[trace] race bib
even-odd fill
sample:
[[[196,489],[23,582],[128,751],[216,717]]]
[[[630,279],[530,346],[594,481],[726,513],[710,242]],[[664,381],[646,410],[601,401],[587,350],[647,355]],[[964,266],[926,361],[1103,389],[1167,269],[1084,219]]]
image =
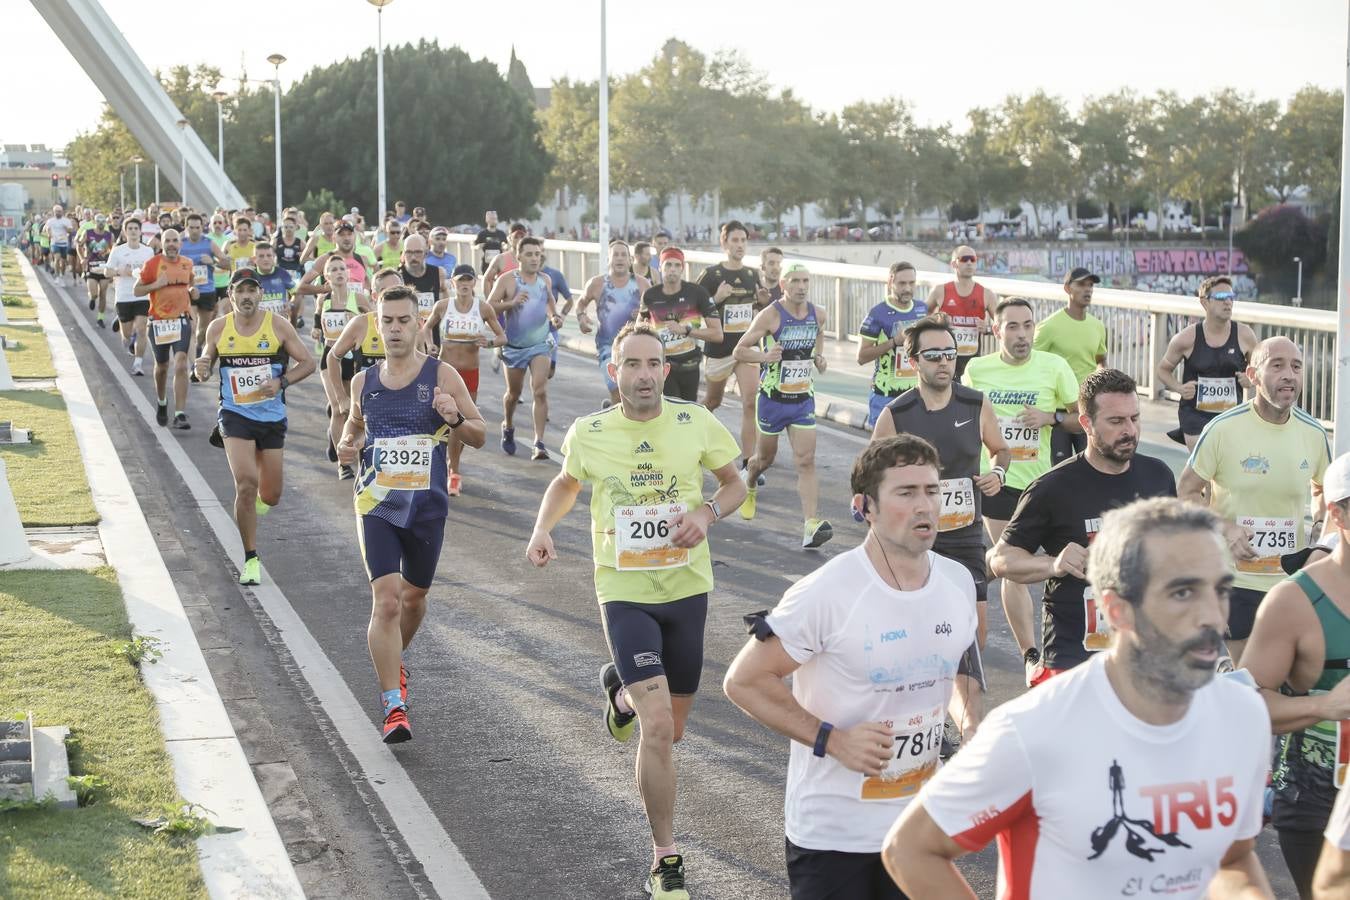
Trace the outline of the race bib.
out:
[[[722,316],[724,332],[733,333],[744,333],[749,329],[753,316],[753,303],[727,303],[724,307]]]
[[[1350,719],[1336,721],[1336,738],[1333,775],[1333,784],[1338,789],[1343,788],[1350,770]]]
[[[321,317],[322,331],[325,341],[332,342],[337,340],[341,335],[348,321],[349,313],[344,310],[324,312]]]
[[[392,490],[426,490],[430,488],[431,466],[435,439],[424,436],[413,437],[375,438],[373,456],[376,473],[375,485]]]
[[[917,378],[917,369],[912,366],[911,361],[903,345],[895,348],[893,359],[893,370],[896,378],[910,379]]]
[[[193,285],[206,285],[210,280],[209,267],[205,265],[193,265]]]
[[[673,331],[668,328],[661,328],[660,336],[666,351],[667,355],[680,354],[690,352],[696,348],[696,343],[693,338],[680,332]]]
[[[1035,461],[1039,459],[1041,442],[1040,427],[1034,426],[1025,426],[1018,423],[1015,416],[998,416],[998,422],[1004,438],[1011,448],[1011,461]]]
[[[283,317],[287,315],[287,302],[285,298],[277,298],[273,297],[264,299],[257,304],[259,309],[266,312],[271,312],[275,315]]]
[[[1249,542],[1258,554],[1257,558],[1237,562],[1238,571],[1251,574],[1284,575],[1280,556],[1297,551],[1298,531],[1296,520],[1289,518],[1276,518],[1245,516],[1237,519],[1239,526],[1252,530],[1253,535]]]
[[[1209,412],[1221,412],[1235,407],[1238,403],[1237,381],[1233,378],[1211,378],[1201,377],[1197,379],[1195,401],[1195,406],[1198,411]]]
[[[957,346],[958,355],[963,356],[978,355],[980,340],[979,325],[961,325],[953,324],[953,331]]]
[[[151,320],[152,335],[154,344],[160,346],[173,344],[181,341],[183,320],[179,318]]]
[[[780,374],[778,390],[780,394],[804,394],[810,392],[812,385],[812,373],[813,359],[803,360],[781,360],[780,365]]]
[[[231,367],[229,376],[231,396],[233,403],[242,406],[257,404],[270,399],[262,390],[273,378],[271,364],[246,367]]]
[[[1106,619],[1103,608],[1096,597],[1094,588],[1090,585],[1084,589],[1084,604],[1085,628],[1082,646],[1087,652],[1096,652],[1109,648],[1112,630]]]
[[[971,478],[941,479],[940,486],[942,501],[938,532],[946,532],[969,526],[975,522],[975,506],[973,482]]]
[[[477,341],[482,325],[478,317],[464,313],[459,313],[450,308],[442,320],[442,341],[470,343]]]
[[[251,253],[247,256],[239,256],[234,258],[234,263],[233,267],[236,271],[241,268],[252,268],[251,263]]]
[[[863,776],[859,798],[865,801],[902,799],[914,796],[938,770],[944,726],[944,721],[939,714],[936,724],[914,730],[902,731],[894,735],[896,753],[879,776]]]
[[[675,529],[674,521],[688,509],[683,502],[647,505],[616,506],[614,510],[615,521],[616,567],[617,571],[647,571],[683,567],[689,563],[689,549],[675,547],[670,540]]]
[[[424,322],[430,314],[435,304],[435,300],[434,293],[429,291],[416,292],[419,314],[420,317]]]
[[[501,251],[496,249],[484,249],[483,254],[483,259],[485,263],[489,263],[499,255]]]

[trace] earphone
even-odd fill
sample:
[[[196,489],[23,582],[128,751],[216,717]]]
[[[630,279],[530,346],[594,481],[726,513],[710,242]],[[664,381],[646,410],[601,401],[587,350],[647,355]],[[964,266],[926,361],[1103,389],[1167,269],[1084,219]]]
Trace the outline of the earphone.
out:
[[[860,524],[865,522],[865,515],[868,511],[868,499],[866,495],[863,495],[861,505],[854,505],[851,509],[853,519]]]

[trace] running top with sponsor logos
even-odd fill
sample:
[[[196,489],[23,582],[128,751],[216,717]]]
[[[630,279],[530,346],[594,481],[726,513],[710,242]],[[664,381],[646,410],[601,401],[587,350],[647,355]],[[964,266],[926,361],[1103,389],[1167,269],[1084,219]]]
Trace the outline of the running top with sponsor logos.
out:
[[[1253,532],[1251,543],[1259,558],[1237,562],[1235,586],[1265,593],[1284,577],[1279,556],[1304,548],[1306,541],[1304,520],[1309,508],[1311,482],[1320,483],[1331,458],[1329,438],[1320,422],[1295,406],[1284,424],[1269,423],[1258,414],[1252,399],[1214,418],[1205,426],[1187,464],[1194,472],[1214,485],[1211,507],[1223,518],[1237,522]]]
[[[957,285],[954,281],[945,283],[941,311],[948,316],[956,337],[959,356],[973,356],[979,353],[980,336],[985,318],[985,292],[983,287],[977,283],[969,295],[964,297],[957,291]]]
[[[205,234],[198,240],[192,241],[184,234],[180,248],[180,255],[190,261],[193,267],[194,284],[198,289],[200,296],[214,295],[216,291],[216,284],[214,276],[215,259],[214,254],[214,244],[209,236]]]
[[[1108,680],[1104,655],[993,710],[974,737],[922,790],[920,800],[935,823],[961,847],[975,853],[997,837],[1000,860],[997,895],[1000,900],[1035,898],[1130,897],[1202,898],[1230,845],[1260,833],[1269,750],[1270,719],[1259,693],[1231,679],[1217,678],[1194,694],[1183,718],[1169,725],[1148,725],[1126,709]]]
[[[278,267],[267,273],[255,268],[263,295],[258,304],[259,308],[284,317],[288,316],[290,295],[296,284],[289,270]]]
[[[1203,323],[1194,324],[1193,350],[1182,362],[1182,383],[1196,382],[1196,394],[1190,398],[1182,397],[1179,401],[1179,409],[1189,408],[1210,418],[1236,406],[1242,397],[1242,388],[1237,376],[1246,370],[1247,358],[1240,345],[1238,323],[1230,321],[1228,337],[1220,347],[1211,347],[1205,336]]]
[[[563,442],[564,471],[574,479],[592,484],[590,509],[596,592],[601,603],[613,600],[652,604],[674,601],[710,591],[714,582],[708,541],[691,548],[675,548],[668,539],[675,518],[682,512],[696,510],[703,502],[703,470],[715,470],[739,458],[738,442],[703,404],[663,398],[660,415],[649,421],[635,421],[624,415],[622,404],[574,420]]]
[[[880,577],[862,545],[835,557],[791,587],[765,620],[790,657],[801,665],[792,676],[792,694],[805,710],[842,730],[864,722],[885,722],[895,734],[895,754],[880,777],[868,777],[846,768],[831,756],[816,758],[810,746],[791,742],[785,797],[786,838],[806,849],[878,854],[888,829],[919,789],[938,769],[945,715],[962,655],[975,642],[977,626],[974,580],[963,565],[929,552],[930,573],[925,585],[914,591],[895,590]]]
[[[624,326],[635,319],[642,301],[641,291],[636,277],[632,275],[628,276],[623,286],[616,286],[610,274],[606,273],[603,277],[600,295],[596,303],[595,315],[596,319],[595,339],[596,345],[603,352],[612,345],[614,338]]]
[[[480,335],[488,334],[490,330],[484,321],[479,300],[471,296],[469,310],[460,310],[458,296],[450,296],[442,315],[440,332],[442,343],[461,343],[477,345]]]
[[[532,282],[526,282],[517,270],[503,277],[514,278],[515,290],[510,297],[523,293],[527,295],[527,299],[521,306],[509,309],[504,314],[504,327],[508,346],[515,348],[527,348],[546,341],[550,331],[550,323],[548,311],[550,283],[546,276],[537,274]]]
[[[285,370],[288,357],[276,333],[272,312],[264,311],[258,329],[250,335],[242,335],[236,327],[236,313],[232,312],[224,316],[225,321],[216,343],[220,376],[220,408],[256,421],[276,422],[286,420],[284,392],[280,390],[273,396],[267,397],[261,389],[272,380],[280,378]]]
[[[107,261],[110,252],[114,244],[114,236],[111,231],[105,230],[99,231],[92,227],[80,238],[85,249],[86,261],[91,267],[102,265]]]
[[[762,343],[766,351],[778,346],[782,348],[781,361],[760,363],[760,394],[773,400],[791,403],[807,401],[814,396],[814,358],[819,330],[816,306],[808,302],[803,316],[793,316],[786,304],[778,300],[779,325],[772,334],[766,335]]]
[[[1027,360],[1019,365],[1008,365],[998,353],[971,359],[962,379],[963,383],[984,392],[993,406],[1005,439],[1011,448],[1012,459],[1007,472],[1005,486],[1021,490],[1049,469],[1052,462],[1050,426],[1026,427],[1015,421],[1028,405],[1049,414],[1077,401],[1078,383],[1068,363],[1057,355],[1033,349]],[[991,466],[986,448],[982,453],[982,471],[987,472]]]
[[[1080,383],[1098,367],[1098,357],[1105,357],[1107,353],[1107,328],[1100,320],[1088,313],[1082,321],[1072,318],[1066,309],[1060,309],[1036,325],[1033,348],[1064,357]]]
[[[223,267],[216,267],[213,278],[215,287],[217,292],[223,292],[228,289],[230,274],[230,270]],[[225,232],[217,232],[213,230],[205,233],[207,237],[217,247],[224,251],[225,244],[231,239],[229,234]]]
[[[385,358],[386,352],[378,328],[378,318],[376,309],[365,314],[365,333],[357,348],[358,354],[356,358],[358,370],[363,370],[376,365]]]
[[[927,303],[916,299],[912,300],[908,307],[903,309],[888,299],[870,309],[859,328],[860,337],[875,344],[881,344],[895,337],[899,339],[898,345],[893,352],[883,354],[875,360],[872,384],[873,393],[885,396],[896,396],[915,385],[917,381],[917,372],[910,364],[905,352],[904,329],[911,323],[925,317],[928,313]]]
[[[110,273],[124,267],[130,267],[131,275],[114,275],[115,303],[133,303],[147,298],[137,297],[134,293],[134,285],[139,280],[143,267],[156,254],[148,245],[142,244],[133,249],[130,245],[123,243],[113,247],[109,253],[107,263]]]
[[[941,409],[929,409],[917,386],[906,391],[886,405],[897,434],[911,433],[928,440],[939,450],[942,499],[938,535],[933,549],[939,553],[957,547],[983,546],[982,503],[983,494],[973,483],[979,474],[982,447],[981,420],[984,398],[981,392],[960,384],[952,384],[950,401]]]
[[[704,348],[704,354],[712,360],[731,356],[741,336],[748,330],[756,312],[755,298],[760,284],[759,271],[747,266],[732,269],[720,262],[707,268],[697,282],[708,294],[710,298],[715,298],[718,288],[724,283],[731,284],[732,293],[722,302],[714,301],[722,320],[724,336],[723,341],[715,344],[707,343]]]
[[[170,259],[161,253],[149,258],[141,268],[140,284],[148,285],[158,281],[162,272],[168,275],[169,283],[165,286],[150,292],[150,319],[162,320],[187,316],[190,305],[190,290],[193,279],[193,267],[191,262],[180,255]]]
[[[1104,513],[1144,497],[1176,497],[1176,481],[1170,468],[1163,461],[1136,453],[1125,473],[1109,474],[1095,468],[1082,452],[1063,461],[1034,481],[1024,492],[1001,540],[1034,555],[1040,547],[1053,559],[1070,543],[1089,548],[1100,528]],[[1070,575],[1050,578],[1046,583],[1042,621],[1044,664],[1050,669],[1068,669],[1088,659],[1091,653],[1109,647],[1110,631],[1089,583]]]
[[[702,355],[696,338],[683,334],[686,323],[692,328],[702,328],[707,321],[720,318],[717,308],[706,291],[700,285],[683,280],[676,294],[668,294],[659,282],[644,292],[638,314],[638,319],[647,319],[660,329],[660,335],[665,347],[666,361],[674,368],[699,365]]]
[[[404,529],[415,522],[445,518],[448,512],[446,439],[451,429],[432,406],[441,361],[427,356],[417,374],[407,386],[393,390],[382,383],[383,366],[377,365],[365,370],[360,402],[365,424],[365,442],[361,452],[360,471],[355,483],[355,504],[357,515],[372,515]]]
[[[297,236],[290,243],[286,243],[281,236],[277,235],[274,240],[274,246],[279,266],[291,272],[297,280],[303,276],[303,268],[299,260],[304,248],[304,241]]]

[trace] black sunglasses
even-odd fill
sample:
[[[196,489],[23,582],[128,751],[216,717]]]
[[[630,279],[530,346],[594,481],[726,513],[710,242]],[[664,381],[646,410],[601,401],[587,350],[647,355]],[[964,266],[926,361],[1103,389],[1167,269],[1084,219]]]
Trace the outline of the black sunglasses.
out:
[[[958,356],[958,351],[954,348],[947,349],[931,349],[920,351],[919,356],[927,362],[950,361],[956,360]]]

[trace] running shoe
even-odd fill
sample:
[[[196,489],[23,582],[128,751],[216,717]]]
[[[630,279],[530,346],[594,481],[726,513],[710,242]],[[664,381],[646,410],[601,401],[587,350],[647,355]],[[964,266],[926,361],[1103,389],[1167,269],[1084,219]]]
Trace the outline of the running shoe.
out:
[[[106,323],[104,318],[101,315],[96,321],[97,327],[101,329],[106,329]]]
[[[408,681],[409,673],[405,665],[401,661],[400,666],[400,685],[399,685],[401,700],[407,706],[409,694],[408,687]]]
[[[756,486],[761,487],[766,485],[765,473],[761,472],[756,476]],[[742,478],[744,481],[748,466],[744,461],[741,468]]]
[[[338,456],[336,448],[332,440],[331,433],[328,438],[328,457],[329,461],[334,463],[338,462]]]
[[[491,355],[491,368],[494,373],[499,373],[501,368],[501,349],[497,348]]]
[[[132,371],[132,376],[144,376],[143,365],[143,361],[141,357],[136,357],[133,362]]]
[[[502,429],[501,446],[504,452],[508,455],[514,456],[517,448],[514,436],[514,428],[509,428],[503,425]]]
[[[387,744],[401,743],[411,740],[412,736],[410,725],[405,708],[397,706],[386,715],[382,730],[383,736],[383,741]]]
[[[1037,677],[1041,676],[1042,670],[1042,661],[1040,652],[1037,647],[1033,646],[1024,652],[1024,664],[1026,685],[1029,689]]]
[[[156,423],[161,426],[166,426],[168,422],[168,417],[167,404],[159,403],[156,408]]]
[[[194,366],[190,371],[189,378],[190,383],[196,384],[201,383],[198,377]]]
[[[90,311],[95,310],[96,306],[96,300],[92,297],[88,302],[88,306]]]
[[[538,461],[551,459],[542,441],[535,441],[534,448],[530,459]]]
[[[133,329],[129,335],[127,348],[130,355],[136,355],[137,349],[137,334]]]
[[[818,548],[830,540],[833,536],[832,526],[827,520],[817,519],[810,519],[805,522],[802,549]]]
[[[219,421],[213,427],[208,437],[208,443],[212,446],[220,449],[224,449],[223,438],[221,434]]]
[[[353,480],[355,477],[355,472],[351,466],[343,464],[338,466],[338,480]]]
[[[462,475],[459,473],[450,473],[448,480],[448,492],[449,496],[456,497],[461,495],[462,485]]]
[[[685,877],[682,857],[677,854],[662,857],[656,869],[650,875],[645,886],[646,891],[655,900],[689,900],[690,895],[685,888]]]
[[[600,680],[606,700],[605,724],[608,731],[615,740],[624,743],[631,739],[635,726],[636,713],[622,713],[617,709],[616,700],[618,691],[622,690],[622,683],[616,667],[612,662],[608,662],[600,668]]]
[[[176,412],[171,427],[177,430],[190,430],[191,426],[185,413],[181,412]]]
[[[261,517],[267,514],[272,508],[272,506],[263,501],[260,496],[255,496],[255,510],[257,515]]]
[[[120,318],[114,318],[112,328],[113,332],[120,334]]]
[[[747,494],[745,499],[739,507],[740,514],[743,519],[748,521],[754,518],[756,511],[757,488],[753,487],[747,487]],[[745,480],[746,470],[742,470],[742,479]]]
[[[256,556],[245,561],[240,573],[239,582],[242,585],[258,585],[261,583],[260,560]]]

